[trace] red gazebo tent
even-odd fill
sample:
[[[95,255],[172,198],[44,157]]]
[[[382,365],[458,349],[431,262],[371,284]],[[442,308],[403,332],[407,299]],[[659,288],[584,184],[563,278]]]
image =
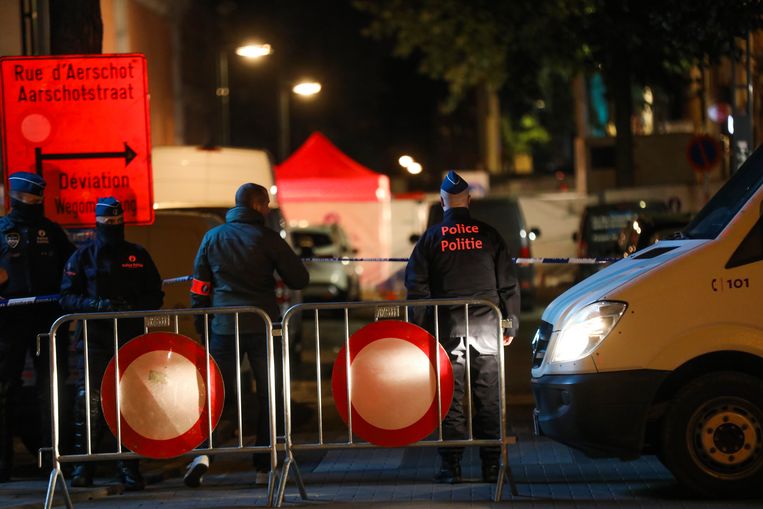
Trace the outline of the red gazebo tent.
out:
[[[281,164],[276,167],[277,200],[287,219],[292,225],[338,223],[345,229],[360,257],[390,257],[391,222],[389,178],[367,168],[346,155],[320,133],[313,133],[300,148]],[[389,263],[381,262],[362,263],[361,285],[364,291],[373,291],[378,283],[387,278],[390,272]]]
[[[373,171],[353,160],[336,147],[333,143],[320,133],[316,132],[311,135],[300,148],[295,151],[286,161],[276,167],[276,183],[278,187],[278,199],[281,204],[293,202],[335,201],[349,202],[366,201],[389,201],[390,195],[388,177]]]

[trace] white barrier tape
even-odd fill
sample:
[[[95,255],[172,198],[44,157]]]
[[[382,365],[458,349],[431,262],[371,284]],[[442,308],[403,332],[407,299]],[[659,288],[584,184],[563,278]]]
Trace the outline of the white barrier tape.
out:
[[[513,258],[513,261],[518,264],[574,264],[578,265],[593,264],[603,264],[615,262],[621,258],[611,258],[599,257],[597,258]],[[302,262],[408,262],[408,258],[356,258],[345,257],[341,258],[302,258]]]
[[[0,298],[0,309],[7,307],[37,304],[55,302],[59,301],[60,295],[58,294],[49,294],[51,295],[34,296],[30,297],[14,298],[8,299]],[[180,283],[192,280],[192,276],[182,276],[179,277],[162,280],[163,285]]]
[[[57,302],[60,296],[56,294],[49,295],[37,296],[30,297],[6,299],[0,298],[0,308],[15,306],[36,304],[40,303]]]
[[[519,265],[540,264],[573,264],[577,265],[596,264],[604,264],[613,262],[619,260],[619,258],[601,258],[513,258],[514,262]],[[0,308],[53,302],[57,302],[60,296],[57,294],[7,299],[0,298]],[[305,262],[407,262],[409,258],[301,258]],[[176,284],[191,281],[194,277],[187,275],[163,280],[163,285]]]
[[[180,283],[190,281],[194,278],[190,275],[187,276],[183,276],[174,278],[164,279],[162,283],[165,285]]]

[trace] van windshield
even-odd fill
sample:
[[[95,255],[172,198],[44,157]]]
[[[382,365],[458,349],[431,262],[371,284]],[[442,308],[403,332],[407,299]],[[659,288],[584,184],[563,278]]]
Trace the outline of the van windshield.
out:
[[[731,220],[763,183],[763,149],[758,149],[753,153],[735,174],[731,178],[712,198],[702,209],[689,224],[684,231],[684,237],[694,239],[715,239]]]

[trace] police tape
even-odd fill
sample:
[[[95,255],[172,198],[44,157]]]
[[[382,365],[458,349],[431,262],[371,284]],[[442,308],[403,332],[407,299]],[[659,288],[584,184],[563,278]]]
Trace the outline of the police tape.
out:
[[[0,299],[0,308],[44,303],[57,302],[60,296],[56,294],[52,294],[48,295],[17,298],[5,299]]]
[[[58,302],[60,295],[58,294],[51,294],[47,295],[7,299],[0,297],[0,309],[8,307],[38,304]],[[175,284],[190,281],[193,279],[191,275],[165,279],[162,282],[163,285]]]
[[[577,265],[598,264],[605,264],[615,262],[622,258],[612,258],[602,257],[590,258],[550,257],[544,257],[542,258],[513,258],[512,260],[518,264],[573,264]],[[334,258],[314,257],[312,258],[302,258],[302,262],[404,262],[408,262],[408,258],[358,258],[346,257]]]
[[[190,281],[193,279],[193,276],[189,275],[188,276],[184,276],[166,279],[163,280],[163,285],[166,285],[180,283]]]
[[[514,262],[519,265],[540,264],[559,264],[592,265],[612,263],[621,258],[606,258],[602,257],[592,258],[545,258],[513,258]],[[57,294],[6,299],[0,297],[0,309],[8,307],[57,302],[61,296]],[[341,258],[301,258],[305,262],[404,262],[408,262],[408,258],[357,258],[343,257]],[[190,275],[163,279],[163,285],[177,284],[190,281],[194,278]]]

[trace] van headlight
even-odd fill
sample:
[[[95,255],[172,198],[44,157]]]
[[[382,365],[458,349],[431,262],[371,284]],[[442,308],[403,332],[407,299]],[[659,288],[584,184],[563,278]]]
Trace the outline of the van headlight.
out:
[[[615,326],[626,310],[627,304],[620,302],[600,301],[589,305],[583,308],[566,320],[556,340],[550,360],[552,362],[568,362],[577,360],[586,356],[601,343]]]

